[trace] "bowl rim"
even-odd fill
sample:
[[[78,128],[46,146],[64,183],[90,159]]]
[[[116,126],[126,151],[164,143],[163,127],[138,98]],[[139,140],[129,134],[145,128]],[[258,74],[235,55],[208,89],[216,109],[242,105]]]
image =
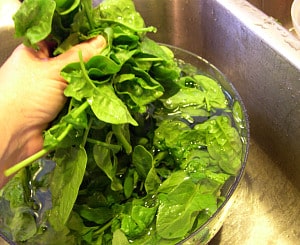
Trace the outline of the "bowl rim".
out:
[[[209,219],[203,224],[192,232],[185,238],[176,244],[181,244],[187,242],[191,239],[201,231],[207,228],[210,223],[223,212],[228,205],[227,205],[232,199],[232,197],[236,192],[245,173],[249,151],[250,145],[250,129],[249,116],[247,112],[246,108],[240,95],[237,90],[233,85],[230,80],[228,80],[224,73],[211,63],[202,57],[194,53],[182,48],[173,45],[162,43],[158,43],[164,46],[171,48],[172,51],[175,51],[174,58],[176,58],[176,51],[184,53],[189,55],[198,60],[202,63],[212,68],[214,72],[221,77],[224,81],[229,87],[230,91],[230,95],[234,96],[234,100],[239,102],[243,113],[245,127],[241,136],[244,140],[243,147],[243,156],[241,160],[241,167],[237,173],[233,178],[232,183],[226,192],[226,198]],[[13,241],[12,241],[7,237],[0,230],[0,237],[5,240],[8,244],[13,245],[17,244]],[[216,233],[212,233],[208,240],[211,240],[219,230],[219,228],[213,231]],[[226,87],[225,90],[229,90]],[[223,88],[225,87],[221,84]],[[218,82],[219,81],[215,78]]]
[[[300,38],[300,0],[294,0],[291,6],[291,17],[294,29],[295,29],[295,31]]]

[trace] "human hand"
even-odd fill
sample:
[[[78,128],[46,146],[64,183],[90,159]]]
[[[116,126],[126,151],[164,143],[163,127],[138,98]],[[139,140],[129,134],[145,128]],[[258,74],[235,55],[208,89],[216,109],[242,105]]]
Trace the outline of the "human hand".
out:
[[[43,131],[47,126],[58,114],[62,108],[66,99],[63,92],[67,84],[60,75],[61,69],[69,63],[79,61],[78,51],[82,50],[83,59],[86,61],[94,55],[98,54],[106,45],[104,38],[101,36],[77,45],[66,52],[56,57],[49,58],[48,48],[45,43],[40,43],[40,50],[36,51],[22,45],[18,46],[10,57],[3,65],[0,69],[0,127],[1,131],[0,158],[0,188],[9,180],[3,175],[4,170],[42,149],[43,143]]]

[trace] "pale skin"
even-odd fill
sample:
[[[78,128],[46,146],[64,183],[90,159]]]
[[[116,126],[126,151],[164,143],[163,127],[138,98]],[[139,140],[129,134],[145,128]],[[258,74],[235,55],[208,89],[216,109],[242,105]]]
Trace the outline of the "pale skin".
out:
[[[0,128],[1,132],[0,155],[0,189],[6,184],[9,178],[4,175],[4,170],[32,155],[42,149],[43,145],[43,132],[51,121],[57,116],[66,101],[66,99],[63,92],[67,85],[66,81],[60,76],[60,72],[63,67],[69,63],[79,61],[78,51],[82,51],[83,60],[86,61],[94,55],[99,54],[106,44],[105,40],[101,35],[95,38],[77,45],[73,47],[65,53],[55,57],[49,57],[48,48],[45,43],[39,43],[40,48],[39,51],[34,50],[23,45],[18,46],[9,58],[0,69]]]

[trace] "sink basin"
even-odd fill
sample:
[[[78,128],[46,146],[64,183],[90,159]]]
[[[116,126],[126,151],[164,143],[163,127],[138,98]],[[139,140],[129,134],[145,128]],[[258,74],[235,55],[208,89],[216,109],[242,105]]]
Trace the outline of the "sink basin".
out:
[[[223,226],[210,244],[297,244],[300,239],[300,128],[300,40],[291,32],[290,7],[292,0],[274,0],[271,4],[263,0],[139,0],[135,0],[136,7],[144,18],[147,25],[157,26],[158,31],[152,38],[160,42],[176,46],[188,50],[201,56],[208,60],[222,71],[233,84],[241,96],[247,109],[250,121],[251,135],[251,143],[245,175],[237,192],[237,197],[230,210]]]

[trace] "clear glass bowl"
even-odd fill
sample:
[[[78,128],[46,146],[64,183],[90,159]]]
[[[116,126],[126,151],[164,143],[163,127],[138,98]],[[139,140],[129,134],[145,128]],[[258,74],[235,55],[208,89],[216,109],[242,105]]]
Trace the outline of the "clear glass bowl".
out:
[[[300,38],[300,1],[298,0],[294,0],[291,7],[291,16],[293,25],[296,33],[299,38]]]
[[[190,52],[170,45],[165,45],[173,51],[176,59],[183,62],[184,64],[188,63],[197,68],[201,73],[210,77],[219,82],[232,102],[238,102],[242,110],[242,119],[241,126],[239,129],[241,139],[243,143],[243,152],[241,162],[241,167],[237,175],[229,179],[222,188],[222,195],[225,196],[225,200],[207,222],[192,233],[185,239],[177,244],[206,244],[214,237],[221,227],[226,217],[228,211],[234,200],[237,188],[243,176],[247,159],[249,147],[249,126],[248,117],[244,105],[240,96],[230,81],[227,80],[224,74],[206,60]],[[16,244],[13,242],[8,240],[0,234],[9,244]]]

